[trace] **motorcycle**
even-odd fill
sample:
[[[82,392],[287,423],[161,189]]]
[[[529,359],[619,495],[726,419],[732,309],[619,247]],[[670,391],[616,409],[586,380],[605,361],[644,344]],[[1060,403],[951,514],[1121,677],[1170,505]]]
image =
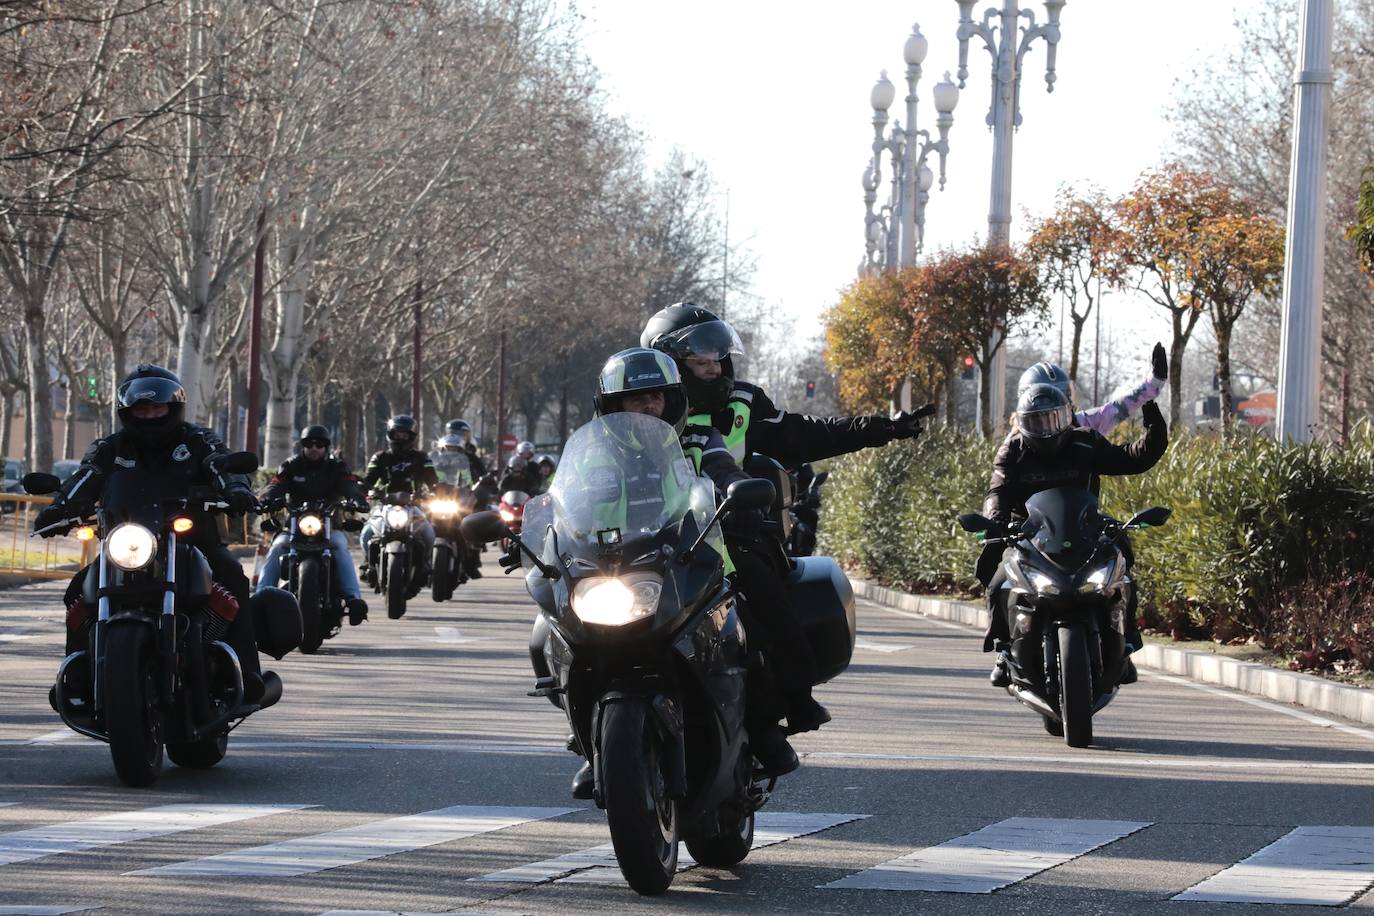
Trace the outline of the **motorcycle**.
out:
[[[746,668],[759,662],[748,650],[736,608],[739,598],[725,575],[719,519],[735,510],[762,509],[774,500],[774,486],[764,479],[735,482],[718,508],[712,483],[696,476],[671,427],[653,416],[616,412],[579,429],[568,441],[553,490],[527,504],[523,534],[516,536],[495,512],[475,513],[462,526],[472,541],[512,540],[502,564],[510,571],[528,558],[527,589],[540,608],[530,646],[538,694],[564,709],[578,748],[594,768],[594,800],[606,813],[617,861],[629,885],[643,895],[663,893],[673,881],[681,841],[698,863],[727,867],[745,859],[752,845],[755,813],[767,800],[774,783],[756,778],[743,724]]]
[[[368,579],[377,593],[385,593],[388,617],[396,620],[404,616],[408,600],[418,594],[424,583],[424,566],[416,554],[414,533],[418,523],[425,518],[424,512],[416,505],[414,496],[406,492],[395,492],[387,495],[374,506],[369,524],[373,525],[376,536],[370,538],[368,552]]]
[[[436,603],[450,599],[457,587],[468,580],[471,567],[471,549],[463,538],[460,527],[463,518],[475,511],[475,498],[467,486],[456,487],[441,483],[439,492],[426,505],[435,534],[431,573],[431,597]]]
[[[297,597],[302,620],[302,639],[299,649],[304,654],[314,654],[325,639],[330,639],[340,631],[347,609],[335,579],[332,534],[333,514],[346,506],[341,501],[311,500],[290,507],[288,527],[289,546],[281,564],[281,573],[287,583],[287,590]],[[350,518],[343,521],[343,530],[355,532],[362,529],[361,521]],[[264,521],[264,530],[273,531],[274,524]]]
[[[517,535],[521,532],[525,507],[531,498],[528,493],[518,490],[508,490],[501,495],[498,510],[504,524]]]
[[[1164,525],[1172,511],[1159,506],[1139,512],[1124,524],[1100,514],[1096,497],[1086,489],[1061,487],[1038,492],[1026,501],[1027,519],[1017,530],[1004,530],[980,514],[959,515],[958,524],[987,543],[1007,546],[1002,563],[1006,575],[995,607],[1007,615],[1011,644],[1008,660],[1012,683],[1006,687],[1009,694],[1042,717],[1047,733],[1063,738],[1069,747],[1088,747],[1093,741],[1092,717],[1116,697],[1130,652],[1126,615],[1134,585],[1127,571],[1121,540],[1128,531]]]
[[[828,470],[816,474],[809,464],[803,464],[797,473],[797,488],[799,494],[790,507],[793,523],[788,542],[788,554],[795,557],[812,555],[816,548],[819,514],[822,502],[820,489],[828,478]]]
[[[239,657],[223,639],[236,613],[281,613],[283,608],[270,602],[285,594],[275,589],[257,595],[246,609],[213,604],[211,570],[198,548],[178,540],[195,526],[190,513],[223,511],[229,507],[216,492],[200,486],[180,495],[168,495],[166,480],[137,467],[108,476],[93,518],[79,516],[68,521],[80,540],[100,539],[99,560],[84,575],[83,600],[98,610],[87,648],[73,652],[61,662],[51,700],[65,724],[76,732],[108,743],[115,770],[126,786],[149,786],[157,780],[165,755],[181,767],[213,767],[226,755],[229,732],[246,717],[279,701],[283,685],[275,674],[264,672],[265,692],[256,703],[244,705],[244,683]],[[215,462],[218,472],[250,473],[258,467],[256,455],[237,452]],[[37,494],[57,492],[56,476],[34,473],[24,479],[26,491]],[[278,657],[295,646],[262,647]],[[258,636],[283,629],[263,622]],[[292,635],[299,640],[298,617]]]

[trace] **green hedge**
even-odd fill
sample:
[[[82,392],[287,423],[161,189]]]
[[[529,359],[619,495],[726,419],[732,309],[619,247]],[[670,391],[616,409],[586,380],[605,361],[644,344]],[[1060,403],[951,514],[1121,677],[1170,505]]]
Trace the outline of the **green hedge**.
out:
[[[1159,504],[1174,510],[1169,525],[1134,534],[1142,624],[1181,637],[1252,638],[1266,646],[1323,664],[1340,659],[1374,659],[1374,607],[1369,577],[1374,566],[1374,433],[1362,424],[1347,446],[1279,445],[1268,439],[1243,434],[1232,442],[1187,435],[1174,439],[1161,463],[1145,475],[1104,479],[1103,508],[1122,520],[1136,510]],[[907,590],[976,593],[973,569],[980,545],[953,524],[956,514],[980,510],[996,445],[964,433],[937,431],[915,443],[897,443],[834,460],[820,529],[822,549],[864,575]],[[1125,427],[1118,438],[1137,436],[1140,430]]]

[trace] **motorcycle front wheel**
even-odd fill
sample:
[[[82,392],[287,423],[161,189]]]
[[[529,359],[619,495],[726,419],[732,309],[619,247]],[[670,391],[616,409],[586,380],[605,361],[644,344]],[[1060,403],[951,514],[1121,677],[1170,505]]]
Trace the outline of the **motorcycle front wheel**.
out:
[[[387,554],[383,562],[387,565],[385,572],[387,610],[389,619],[400,619],[406,612],[407,589],[409,582],[409,574],[405,558],[400,554]]]
[[[1088,649],[1086,629],[1080,625],[1060,626],[1058,632],[1060,685],[1060,708],[1065,742],[1069,747],[1081,748],[1091,746],[1093,739],[1092,717],[1093,713],[1093,692],[1091,662]]]
[[[441,544],[435,547],[433,557],[433,568],[431,574],[431,591],[432,599],[436,602],[442,602],[448,600],[452,595],[454,590],[450,583],[452,579],[453,557],[451,549]]]
[[[124,625],[109,628],[105,658],[105,720],[112,758],[117,775],[124,784],[133,787],[150,786],[157,780],[162,766],[164,752],[156,706],[157,695],[155,649],[152,630],[142,625]]]
[[[601,735],[602,779],[601,789],[613,844],[620,870],[631,888],[643,895],[662,894],[672,883],[677,867],[679,838],[676,802],[668,796],[662,769],[662,748],[646,705],[638,702],[616,702],[605,708]]]
[[[319,648],[324,638],[321,617],[321,567],[319,559],[314,557],[307,557],[300,560],[297,567],[297,594],[302,622],[302,638],[300,650],[303,654],[314,654]]]

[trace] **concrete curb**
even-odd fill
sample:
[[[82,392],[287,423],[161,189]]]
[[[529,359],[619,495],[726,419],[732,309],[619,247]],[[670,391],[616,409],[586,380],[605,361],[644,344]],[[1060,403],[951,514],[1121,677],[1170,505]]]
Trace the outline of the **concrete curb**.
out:
[[[1278,669],[1262,663],[1242,661],[1211,653],[1147,643],[1134,657],[1139,666],[1194,680],[1368,724],[1374,724],[1374,690],[1340,684],[1317,676]],[[982,606],[969,602],[905,593],[857,579],[851,579],[856,595],[879,604],[930,617],[959,623],[981,631],[986,629],[989,619],[987,610]]]

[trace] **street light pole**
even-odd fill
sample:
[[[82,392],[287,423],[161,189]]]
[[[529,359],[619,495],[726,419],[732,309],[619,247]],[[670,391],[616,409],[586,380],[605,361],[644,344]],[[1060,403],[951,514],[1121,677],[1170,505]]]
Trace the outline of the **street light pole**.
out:
[[[968,72],[967,63],[969,38],[980,37],[992,59],[993,90],[990,109],[986,120],[993,132],[994,140],[988,232],[989,247],[1007,247],[1010,242],[1012,164],[1013,136],[1022,119],[1019,111],[1020,67],[1025,54],[1035,39],[1043,37],[1047,45],[1046,72],[1047,91],[1053,92],[1057,46],[1060,37],[1059,18],[1066,0],[1043,0],[1048,22],[1037,24],[1033,10],[1019,8],[1019,0],[1001,0],[1000,13],[994,6],[985,10],[981,23],[972,20],[972,10],[977,0],[955,0],[960,9],[958,86],[964,88]],[[996,329],[987,348],[991,353],[989,405],[994,430],[999,430],[1006,412],[1005,399],[1006,348],[1003,342],[1007,328]],[[1022,17],[1028,22],[1018,35],[1017,21]],[[994,19],[1000,20],[997,26],[991,25]]]
[[[1292,150],[1289,183],[1276,425],[1279,440],[1310,441],[1320,418],[1321,337],[1324,285],[1324,260],[1328,118],[1332,89],[1331,51],[1333,26],[1333,0],[1304,0],[1299,35],[1299,68],[1296,76]]]

